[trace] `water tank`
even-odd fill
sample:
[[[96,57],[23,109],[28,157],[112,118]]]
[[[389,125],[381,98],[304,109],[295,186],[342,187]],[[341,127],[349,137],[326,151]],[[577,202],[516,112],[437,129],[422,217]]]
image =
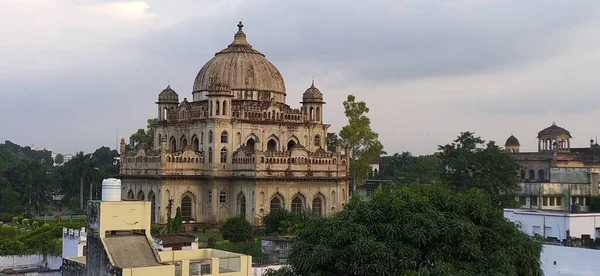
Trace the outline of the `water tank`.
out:
[[[109,179],[104,179],[102,182],[102,201],[121,201],[121,180],[114,178],[107,178]]]
[[[571,213],[581,213],[581,207],[579,203],[576,202],[572,204],[571,209]]]

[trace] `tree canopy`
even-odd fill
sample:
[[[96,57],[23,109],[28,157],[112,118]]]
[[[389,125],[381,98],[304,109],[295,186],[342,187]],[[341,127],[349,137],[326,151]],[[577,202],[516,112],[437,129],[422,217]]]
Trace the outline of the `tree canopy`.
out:
[[[484,191],[473,189],[459,194],[441,185],[409,185],[384,188],[376,191],[368,202],[354,197],[342,211],[332,217],[309,220],[303,227],[298,228],[288,259],[291,268],[269,273],[268,275],[436,275],[542,275],[539,261],[542,245],[521,232],[516,225],[504,219],[502,211],[492,205],[490,197]]]
[[[478,188],[488,192],[491,195],[493,204],[502,207],[515,207],[515,193],[519,191],[520,187],[518,184],[518,174],[520,167],[516,161],[506,152],[492,141],[487,142],[472,133],[467,131],[461,133],[453,143],[442,146],[439,146],[439,157],[442,167],[445,168],[442,172],[442,178],[444,182],[457,191],[466,191],[472,188]]]
[[[336,151],[337,144],[340,140],[340,139],[337,133],[333,132],[328,132],[327,135],[327,151],[334,152]]]
[[[135,133],[130,136],[130,140],[129,147],[131,149],[138,148],[136,147],[141,146],[149,148],[153,148],[154,144],[153,142],[154,140],[155,130],[158,124],[158,119],[152,118],[147,120],[147,128],[145,129],[139,128]]]
[[[370,128],[371,119],[367,116],[369,109],[364,101],[356,101],[355,95],[348,95],[347,100],[343,103],[346,116],[348,120],[348,124],[341,129],[340,133],[340,137],[345,145],[350,147],[351,153],[351,164],[350,166],[351,174],[358,186],[361,185],[363,181],[367,178],[371,170],[370,164],[377,158],[378,158],[384,147],[378,139],[379,134]]]

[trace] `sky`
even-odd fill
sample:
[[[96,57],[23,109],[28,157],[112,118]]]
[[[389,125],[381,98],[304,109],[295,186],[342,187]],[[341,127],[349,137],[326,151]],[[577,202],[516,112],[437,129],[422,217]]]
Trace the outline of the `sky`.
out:
[[[438,145],[450,143],[462,131],[472,131],[486,140],[493,140],[502,145],[512,133],[521,141],[522,151],[537,151],[536,133],[554,122],[570,131],[573,137],[572,146],[587,146],[591,137],[600,136],[595,119],[600,117],[600,1],[508,0],[496,1],[486,0],[438,1],[423,0],[350,2],[341,0],[320,1],[242,0],[119,1],[69,0],[3,0],[0,15],[4,22],[0,27],[0,139],[31,146],[48,148],[61,153],[88,152],[105,145],[114,148],[118,137],[128,138],[136,129],[145,127],[146,119],[157,116],[156,102],[158,94],[169,84],[181,97],[190,97],[194,78],[204,64],[232,41],[238,21],[243,21],[249,42],[277,66],[285,80],[289,105],[297,109],[303,93],[314,78],[325,99],[324,119],[336,133],[346,123],[342,103],[350,93],[370,107],[371,126],[378,133],[387,153],[409,151],[416,155],[434,153]]]

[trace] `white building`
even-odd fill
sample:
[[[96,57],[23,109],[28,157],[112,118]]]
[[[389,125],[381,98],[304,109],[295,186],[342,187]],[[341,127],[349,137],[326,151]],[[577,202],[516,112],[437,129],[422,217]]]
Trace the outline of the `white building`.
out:
[[[559,212],[543,211],[528,209],[504,209],[504,217],[510,221],[521,225],[521,230],[528,235],[532,236],[537,235],[556,238],[563,241],[568,236],[575,238],[581,238],[582,235],[589,235],[591,239],[600,238],[600,213],[571,213]]]
[[[86,231],[84,226],[80,229],[75,229],[63,227],[62,252],[62,258],[71,257],[81,257],[85,255],[85,249],[87,242],[87,236]]]

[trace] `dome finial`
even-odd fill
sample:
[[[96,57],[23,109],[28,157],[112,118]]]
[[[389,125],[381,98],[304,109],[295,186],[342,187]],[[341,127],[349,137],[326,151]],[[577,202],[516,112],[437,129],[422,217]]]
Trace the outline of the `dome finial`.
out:
[[[242,29],[244,26],[242,22],[243,21],[239,21],[238,25],[237,25],[239,33],[240,32],[242,32]]]
[[[553,120],[552,125],[556,125],[556,121],[554,121]]]
[[[311,87],[314,87],[314,77],[313,75],[312,80]]]

